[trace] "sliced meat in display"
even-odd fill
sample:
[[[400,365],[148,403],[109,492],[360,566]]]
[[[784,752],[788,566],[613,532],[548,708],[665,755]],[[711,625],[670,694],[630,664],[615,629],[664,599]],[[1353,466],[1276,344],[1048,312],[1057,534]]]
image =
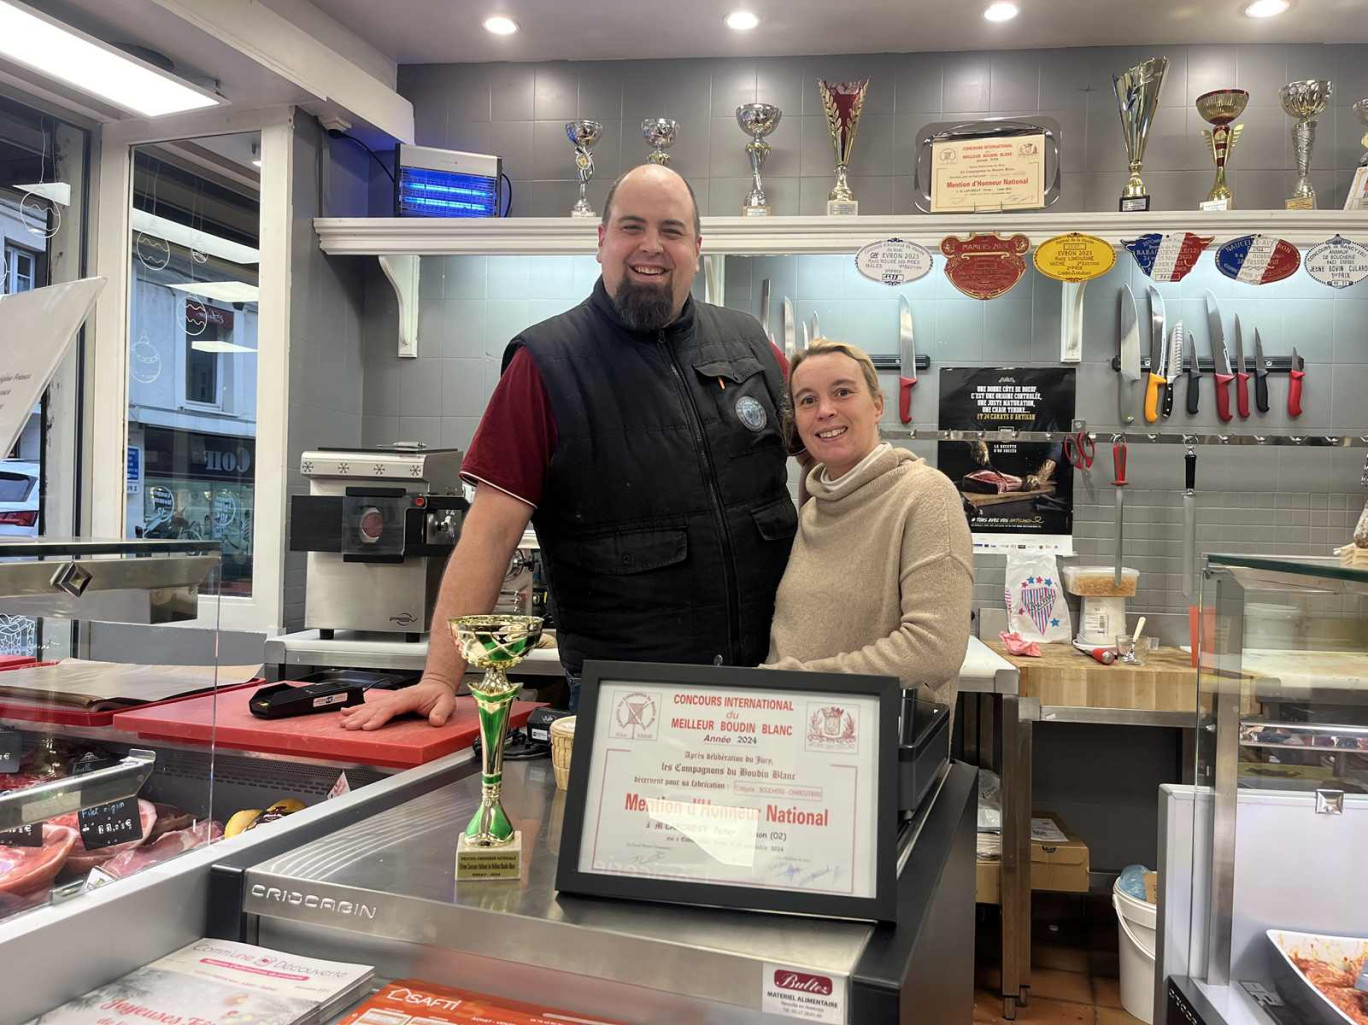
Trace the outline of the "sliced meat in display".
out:
[[[123,878],[170,859],[180,854],[221,837],[224,832],[217,821],[199,822],[190,828],[166,833],[155,841],[133,849],[124,851],[102,865],[102,870],[115,878]]]
[[[30,894],[50,884],[67,860],[79,838],[78,830],[49,822],[43,825],[43,847],[18,847],[0,846],[0,893],[14,895]]]
[[[189,828],[193,823],[193,815],[173,805],[157,803],[154,805],[156,812],[156,821],[145,842],[150,842],[157,839],[166,833]]]
[[[151,802],[139,799],[138,804],[142,837],[138,840],[87,851],[79,832],[78,812],[55,817],[51,822],[74,829],[78,835],[76,846],[67,862],[67,871],[78,874],[89,872],[91,868],[101,865],[121,853],[137,847],[147,842],[157,819],[156,806]]]
[[[978,493],[999,494],[1022,490],[1023,478],[990,470],[982,470],[964,476],[961,489]]]

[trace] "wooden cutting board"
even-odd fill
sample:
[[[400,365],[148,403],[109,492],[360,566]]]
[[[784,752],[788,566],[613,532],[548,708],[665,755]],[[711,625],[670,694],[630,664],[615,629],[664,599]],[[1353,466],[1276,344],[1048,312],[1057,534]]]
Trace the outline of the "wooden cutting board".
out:
[[[302,756],[367,765],[409,768],[470,747],[478,735],[478,718],[472,697],[458,697],[456,711],[443,727],[431,727],[426,720],[407,715],[375,731],[350,731],[342,729],[335,711],[268,721],[252,715],[247,704],[257,688],[244,688],[219,695],[206,695],[174,703],[120,712],[113,717],[114,728],[151,740],[168,740],[213,743],[219,748]],[[510,725],[521,727],[538,702],[514,702]]]
[[[1197,713],[1197,670],[1191,663],[1191,654],[1178,648],[1160,648],[1144,654],[1145,665],[1136,666],[1118,662],[1106,667],[1069,644],[1040,644],[1041,658],[1010,655],[1001,641],[989,641],[987,645],[1019,669],[1021,696],[1037,698],[1042,705],[1133,709]],[[1242,711],[1251,712],[1257,707],[1251,696],[1245,698]]]

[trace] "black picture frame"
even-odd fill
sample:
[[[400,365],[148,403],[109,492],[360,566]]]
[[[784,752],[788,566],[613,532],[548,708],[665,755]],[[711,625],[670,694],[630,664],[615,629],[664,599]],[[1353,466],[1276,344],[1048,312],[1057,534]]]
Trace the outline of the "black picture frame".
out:
[[[556,879],[557,890],[571,894],[881,922],[896,921],[898,797],[898,728],[901,694],[900,682],[894,677],[683,664],[591,661],[584,663],[568,793],[564,813]],[[690,686],[734,687],[793,694],[830,693],[877,697],[879,712],[875,807],[875,884],[872,898],[784,891],[740,885],[686,882],[584,872],[578,869],[585,811],[589,796],[589,776],[601,683],[621,681]]]

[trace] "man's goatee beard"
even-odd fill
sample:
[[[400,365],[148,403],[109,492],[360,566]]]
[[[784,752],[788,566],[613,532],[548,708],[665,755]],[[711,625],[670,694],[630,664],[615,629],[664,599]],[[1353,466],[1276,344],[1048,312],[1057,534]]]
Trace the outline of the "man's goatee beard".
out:
[[[613,301],[619,315],[627,327],[636,331],[659,331],[673,320],[673,303],[671,290],[667,287],[659,287],[647,285],[636,285],[624,278],[613,296]]]

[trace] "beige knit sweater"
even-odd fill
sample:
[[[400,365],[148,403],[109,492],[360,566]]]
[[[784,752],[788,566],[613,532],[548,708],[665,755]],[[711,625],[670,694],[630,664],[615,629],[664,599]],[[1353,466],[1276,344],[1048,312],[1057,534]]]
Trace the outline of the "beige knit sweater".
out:
[[[801,509],[799,531],[777,595],[767,666],[773,668],[898,676],[904,687],[920,686],[922,698],[953,704],[969,634],[973,576],[971,537],[958,493],[949,479],[913,453],[884,444],[844,476],[831,483],[820,463],[809,472],[806,483],[811,498]]]

